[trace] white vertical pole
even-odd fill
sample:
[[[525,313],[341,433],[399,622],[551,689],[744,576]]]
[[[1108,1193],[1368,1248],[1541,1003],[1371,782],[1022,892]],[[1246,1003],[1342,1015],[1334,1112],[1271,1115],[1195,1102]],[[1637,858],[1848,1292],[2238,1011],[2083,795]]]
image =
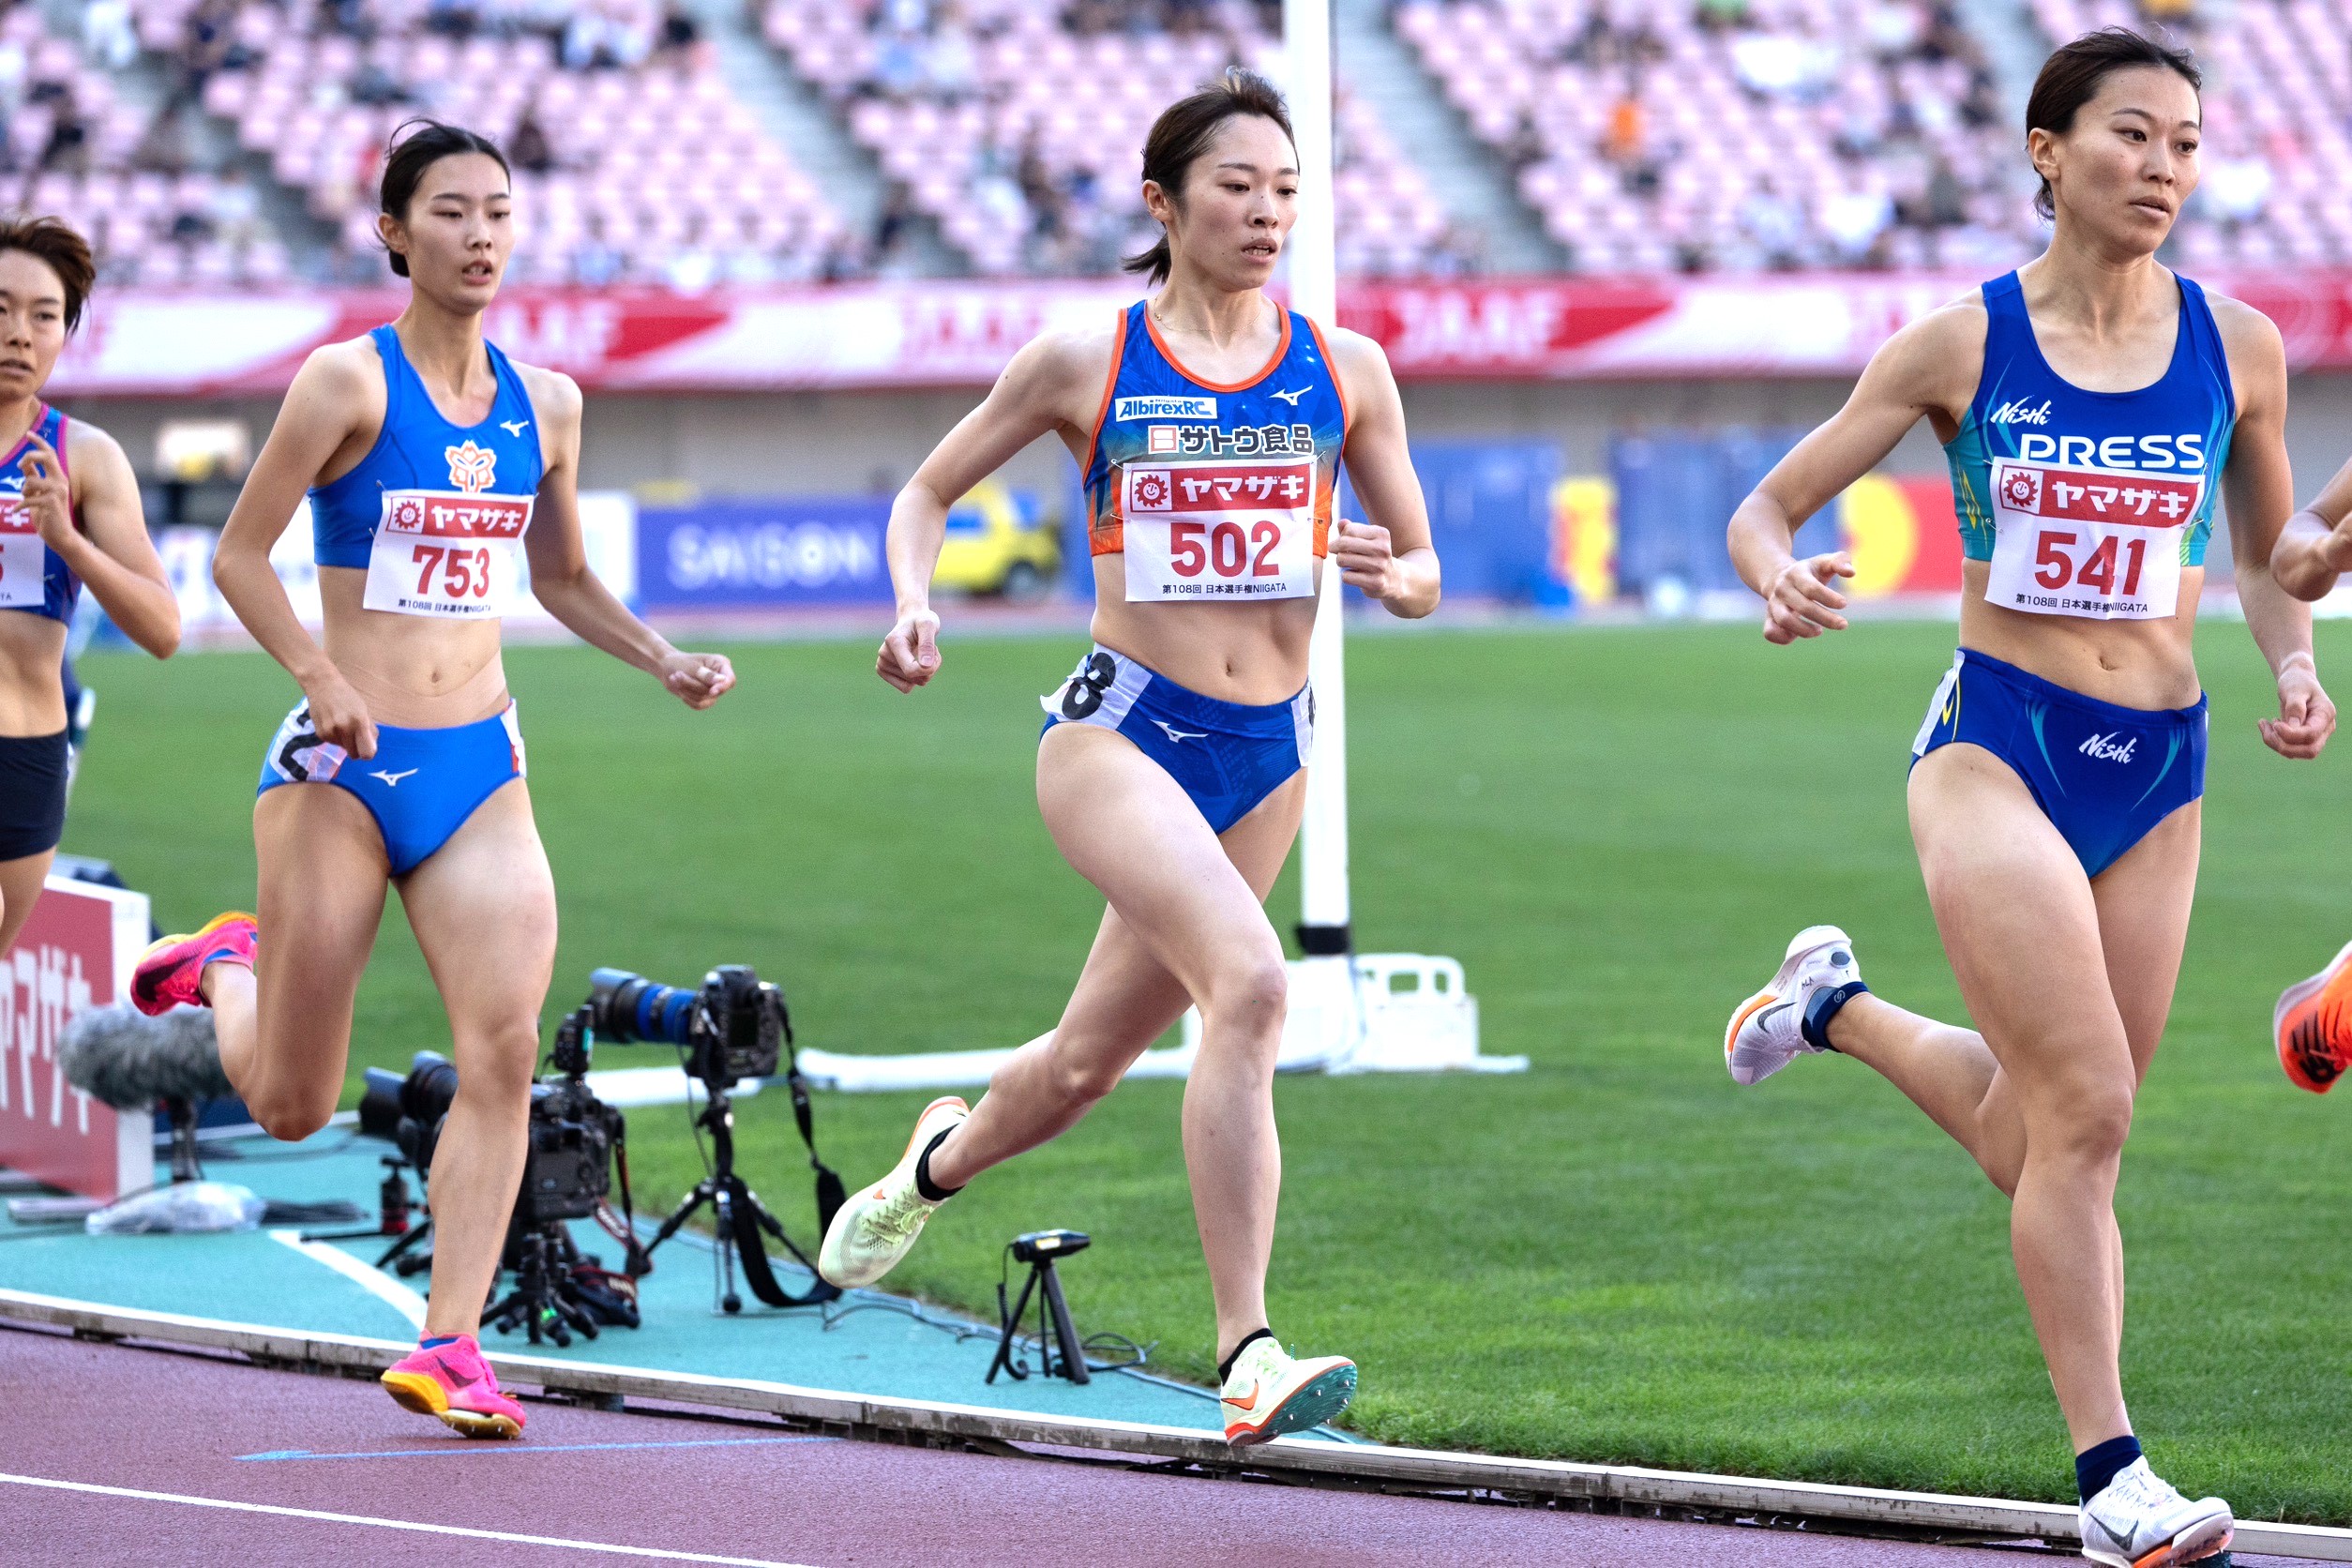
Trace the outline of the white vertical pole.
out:
[[[1310,956],[1349,951],[1350,920],[1343,639],[1340,575],[1326,568],[1310,648],[1309,676],[1315,691],[1317,730],[1301,834],[1302,939]],[[1289,74],[1288,98],[1299,159],[1300,185],[1296,220],[1288,246],[1290,303],[1328,331],[1336,324],[1335,217],[1333,200],[1333,82],[1330,0],[1284,0],[1284,30]]]

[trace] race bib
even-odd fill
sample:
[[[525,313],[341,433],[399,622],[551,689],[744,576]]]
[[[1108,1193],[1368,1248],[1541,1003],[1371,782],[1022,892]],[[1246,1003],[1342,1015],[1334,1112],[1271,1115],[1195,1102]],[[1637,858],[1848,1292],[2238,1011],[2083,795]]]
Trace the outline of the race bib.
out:
[[[515,596],[519,575],[516,549],[532,517],[533,498],[419,490],[387,490],[383,496],[383,515],[371,548],[364,601],[365,608],[416,615],[468,619],[496,617],[506,613]]]
[[[0,496],[0,609],[39,609],[44,603],[45,548],[33,515],[15,496]]]
[[[1310,596],[1314,594],[1315,459],[1305,459],[1157,465],[1129,464],[1121,471],[1127,601],[1270,599]]]
[[[2178,610],[2184,535],[2202,500],[2204,480],[2002,460],[1995,463],[1993,475],[1997,535],[1985,594],[1986,602],[2020,611],[2105,619],[2170,618]]]

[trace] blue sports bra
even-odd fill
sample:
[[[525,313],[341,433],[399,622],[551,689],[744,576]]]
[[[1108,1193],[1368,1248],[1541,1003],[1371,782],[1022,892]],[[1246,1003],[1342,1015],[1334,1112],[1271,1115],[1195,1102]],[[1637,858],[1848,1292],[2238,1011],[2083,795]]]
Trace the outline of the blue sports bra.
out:
[[[2137,498],[2150,480],[2164,481],[2162,505],[2170,505],[2172,492],[2197,491],[2180,543],[2180,565],[2196,566],[2203,563],[2220,476],[2227,456],[2236,414],[2226,356],[2214,318],[2197,283],[2179,276],[2179,317],[2173,354],[2164,375],[2148,386],[2118,394],[2085,390],[2061,378],[2044,359],[2033,331],[2016,272],[1982,286],[1989,323],[1979,385],[1955,437],[1945,445],[1965,554],[1969,560],[1993,560],[1998,534],[1993,469],[2003,460],[2047,466],[2098,483]],[[2141,503],[2137,521],[2181,521]]]
[[[443,416],[405,355],[395,329],[388,324],[370,331],[383,363],[386,390],[385,413],[376,444],[355,468],[330,483],[310,489],[315,557],[320,565],[368,569],[376,535],[384,520],[384,494],[389,491],[452,493],[471,498],[529,500],[535,495],[544,470],[540,441],[531,400],[511,364],[495,344],[485,343],[498,384],[491,411],[480,424],[458,427]]]
[[[23,517],[10,499],[23,489],[23,476],[21,465],[37,432],[57,454],[61,475],[68,477],[67,418],[53,406],[46,405],[29,432],[0,461],[0,607],[64,622],[71,621],[82,584],[61,557],[41,541],[29,518]],[[35,603],[30,583],[35,545],[38,554],[39,597]]]

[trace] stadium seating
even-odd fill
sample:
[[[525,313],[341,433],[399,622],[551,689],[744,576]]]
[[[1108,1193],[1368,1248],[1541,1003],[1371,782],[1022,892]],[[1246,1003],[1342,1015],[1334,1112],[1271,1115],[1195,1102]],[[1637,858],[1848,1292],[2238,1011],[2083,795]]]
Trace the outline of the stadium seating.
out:
[[[845,113],[854,135],[980,273],[1106,274],[1156,234],[1139,205],[1140,149],[1151,121],[1170,98],[1238,61],[1275,74],[1278,45],[1259,8],[1237,4],[1125,8],[1093,31],[1080,31],[1067,13],[1106,10],[1043,0],[973,0],[962,6],[893,0],[771,0],[763,20],[766,38]],[[1369,111],[1343,95],[1335,121],[1335,179],[1341,270],[1358,274],[1418,273],[1460,265],[1459,243],[1427,182]]]
[[[277,280],[288,271],[287,248],[261,222],[258,193],[247,182],[185,167],[173,149],[151,142],[152,112],[120,93],[113,74],[88,57],[99,51],[50,31],[40,6],[19,3],[0,17],[0,188],[14,210],[65,215],[91,237],[105,281],[154,284],[259,284]]]
[[[1403,0],[1395,24],[1472,128],[1516,168],[1520,191],[1579,271],[1607,273],[1808,266],[1991,269],[2028,255],[2039,244],[2028,203],[2033,187],[1974,39],[1937,8],[1902,0],[1717,0],[1669,6],[1592,0]]]
[[[2344,113],[2352,98],[2352,0],[2241,0],[2208,23],[2200,24],[2194,10],[2174,23],[2198,56],[2206,77],[2201,190],[2179,229],[2178,250],[2186,268],[2215,263],[2304,265],[2352,262],[2352,196],[2329,175],[2352,151]],[[2059,39],[2103,25],[2150,26],[2141,8],[2117,0],[2035,0],[2034,14],[2045,32]]]

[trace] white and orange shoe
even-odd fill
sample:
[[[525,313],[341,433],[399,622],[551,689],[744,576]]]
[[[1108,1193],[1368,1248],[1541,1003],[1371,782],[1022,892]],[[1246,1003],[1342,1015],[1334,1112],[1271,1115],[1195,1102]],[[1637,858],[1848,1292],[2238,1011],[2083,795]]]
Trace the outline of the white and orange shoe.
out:
[[[869,1286],[890,1273],[912,1248],[926,1222],[943,1201],[925,1199],[917,1186],[916,1170],[920,1156],[934,1139],[968,1117],[971,1109],[960,1097],[943,1096],[931,1102],[921,1114],[900,1162],[879,1182],[852,1193],[826,1231],[819,1253],[818,1271],[826,1281],[843,1289]]]
[[[1251,1341],[1237,1358],[1219,1393],[1228,1443],[1235,1448],[1260,1444],[1281,1436],[1306,1430],[1336,1417],[1351,1400],[1359,1376],[1355,1363],[1341,1357],[1294,1359],[1271,1336]]]
[[[2105,1490],[2082,1504],[2078,1515],[2083,1557],[2112,1568],[2169,1568],[2216,1558],[2231,1545],[2235,1523],[2227,1502],[2211,1497],[2192,1500],[2154,1474],[2142,1457],[2116,1475]]]
[[[2352,1064],[2352,943],[2347,943],[2322,972],[2285,989],[2274,1009],[2274,1040],[2283,1069],[2293,1084],[2315,1093],[2326,1093]]]
[[[1744,1001],[1731,1017],[1725,1036],[1726,1063],[1731,1077],[1741,1085],[1752,1085],[1779,1071],[1799,1054],[1815,1053],[1820,1049],[1803,1037],[1803,1021],[1814,995],[1822,988],[1860,980],[1859,966],[1847,935],[1835,926],[1816,926],[1801,931],[1787,946],[1784,961],[1768,987]]]

